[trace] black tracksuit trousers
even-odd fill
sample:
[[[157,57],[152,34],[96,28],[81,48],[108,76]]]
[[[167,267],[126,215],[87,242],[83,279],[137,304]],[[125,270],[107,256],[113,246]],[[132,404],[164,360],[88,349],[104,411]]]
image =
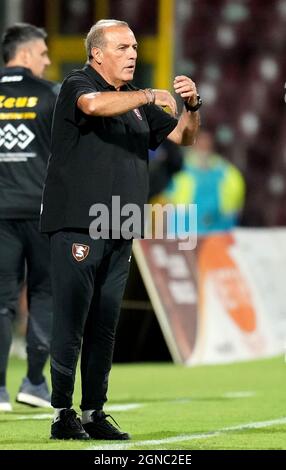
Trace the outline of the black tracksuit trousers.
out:
[[[53,408],[68,408],[72,406],[72,400],[77,362],[82,345],[81,360],[82,400],[80,406],[82,410],[95,409],[102,409],[103,405],[107,399],[108,378],[112,363],[116,329],[119,317],[121,303],[129,271],[132,244],[132,240],[91,239],[88,233],[77,231],[59,231],[50,236],[51,255],[52,285],[54,305],[54,311],[51,352],[52,404]]]
[[[39,233],[39,220],[0,220],[0,369],[1,385],[5,385],[8,357],[12,339],[12,322],[17,309],[19,293],[25,277],[27,284],[27,296],[29,313],[26,338],[27,342],[28,368],[28,376],[31,375],[30,380],[34,378],[36,383],[41,382],[43,369],[49,354],[51,333],[52,315],[52,299],[50,277],[50,257],[48,237]]]

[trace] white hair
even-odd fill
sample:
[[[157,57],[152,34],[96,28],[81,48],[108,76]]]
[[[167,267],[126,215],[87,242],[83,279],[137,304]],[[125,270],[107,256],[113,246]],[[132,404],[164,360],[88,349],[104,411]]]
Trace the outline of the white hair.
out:
[[[85,45],[87,53],[88,59],[92,59],[92,48],[97,47],[102,48],[105,44],[105,28],[114,26],[129,27],[128,22],[112,19],[102,19],[95,23],[91,28],[87,35],[85,41]]]

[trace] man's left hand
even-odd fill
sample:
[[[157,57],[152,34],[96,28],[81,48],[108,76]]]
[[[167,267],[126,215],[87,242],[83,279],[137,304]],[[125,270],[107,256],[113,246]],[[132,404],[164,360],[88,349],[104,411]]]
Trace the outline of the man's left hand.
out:
[[[176,76],[174,80],[174,89],[176,93],[180,95],[183,100],[187,102],[190,106],[195,106],[197,103],[197,92],[195,83],[188,77],[183,75],[179,75],[181,76]]]

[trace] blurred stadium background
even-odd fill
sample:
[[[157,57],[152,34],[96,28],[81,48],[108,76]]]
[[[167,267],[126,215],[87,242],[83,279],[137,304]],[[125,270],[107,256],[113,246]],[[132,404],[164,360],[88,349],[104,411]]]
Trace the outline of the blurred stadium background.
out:
[[[286,0],[1,0],[0,32],[15,21],[25,21],[47,28],[51,64],[47,78],[60,81],[72,68],[81,67],[86,60],[83,39],[91,26],[96,20],[107,17],[126,20],[134,31],[139,44],[139,55],[135,81],[138,86],[171,89],[175,74],[188,74],[197,84],[204,104],[201,110],[202,125],[213,133],[217,150],[240,169],[245,179],[247,188],[245,205],[240,221],[241,226],[268,230],[286,225],[286,117],[285,113],[286,47]],[[223,391],[255,389],[255,385],[248,377],[261,378],[265,367],[270,374],[273,363],[278,371],[271,385],[262,383],[258,394],[261,400],[256,400],[255,416],[249,417],[249,409],[242,401],[234,403],[228,420],[217,419],[225,409],[225,402],[221,401],[221,412],[218,405],[221,399],[208,395],[204,397],[204,387],[210,386],[207,377],[214,381],[222,369],[198,368],[197,375],[203,374],[197,381],[196,372],[192,372],[190,384],[202,401],[194,419],[199,421],[204,413],[214,417],[214,421],[206,420],[202,427],[194,426],[194,432],[208,431],[236,423],[282,417],[281,396],[275,398],[272,391],[285,388],[285,381],[282,377],[282,357],[274,362],[253,363],[248,372],[247,364],[235,384],[229,383],[230,369],[225,369],[225,381],[217,393],[219,398]],[[137,263],[133,262],[119,326],[115,357],[116,362],[149,361],[170,361],[173,357],[154,312],[154,302],[150,301],[150,293],[144,284]],[[278,441],[272,443],[265,434],[251,444],[247,437],[230,443],[229,448],[283,448],[280,427],[277,431]],[[110,403],[143,400],[143,396],[130,385],[130,394],[122,393],[119,376],[123,369],[115,369],[114,389],[118,385],[119,394],[113,393]],[[170,382],[164,377],[165,391],[158,386],[155,399],[153,390],[146,393],[151,403],[166,395]],[[182,412],[180,426],[172,428],[164,437],[183,432],[187,426]],[[170,400],[177,396],[183,400],[190,393],[189,388],[170,392]],[[138,380],[143,369],[125,370],[127,376]],[[169,368],[164,370],[174,384],[179,370],[174,368],[174,376]],[[163,425],[161,421],[168,411],[168,404],[159,417],[158,437]],[[28,437],[30,431],[27,426],[27,444],[20,448],[34,448]],[[148,439],[148,432],[143,430],[137,439]],[[285,317],[285,305],[280,304],[280,315]],[[213,448],[223,448],[223,441],[218,440]],[[139,413],[140,419],[149,421],[144,411]],[[16,361],[15,374],[24,367]],[[277,273],[282,286],[284,272]],[[213,400],[214,408],[204,411],[209,404]],[[268,266],[264,264],[266,284]],[[145,380],[152,378],[147,369]],[[266,396],[267,406],[261,416]],[[11,380],[16,387],[16,379],[11,375]],[[197,448],[211,448],[203,445],[199,444]],[[24,414],[23,407],[15,410]],[[281,243],[286,239],[282,231]],[[9,435],[7,448],[11,448]],[[236,415],[238,407],[243,412]],[[161,372],[157,368],[154,377]],[[184,445],[176,448],[191,448]],[[21,309],[25,310],[24,300]],[[274,398],[275,406],[271,409]]]
[[[49,73],[51,79],[61,80],[67,72],[85,61],[83,37],[95,20],[106,17],[112,17],[126,20],[134,30],[139,42],[139,61],[135,81],[140,86],[151,86],[171,89],[172,79],[175,73],[188,73],[198,85],[204,102],[201,112],[203,124],[214,132],[217,144],[225,156],[241,168],[247,182],[247,197],[243,220],[244,225],[266,226],[286,224],[286,156],[285,151],[286,135],[284,90],[286,61],[285,55],[286,39],[286,0],[179,0],[1,0],[0,30],[12,22],[22,20],[46,27],[49,34],[49,45],[52,62]]]
[[[0,31],[15,21],[25,21],[47,28],[51,64],[47,78],[60,81],[73,68],[82,66],[86,59],[83,41],[87,31],[96,20],[108,17],[126,20],[135,32],[139,45],[139,55],[135,83],[141,86],[172,89],[172,79],[177,74],[189,74],[197,84],[204,103],[201,111],[202,125],[213,133],[217,150],[240,169],[246,181],[246,200],[240,223],[244,227],[265,227],[282,226],[286,224],[286,125],[284,89],[286,70],[286,0],[162,0],[1,0]],[[125,319],[128,318],[129,330],[140,330],[141,334],[120,340],[124,330],[122,322],[119,328],[119,343],[115,355],[115,360],[166,359],[170,357],[136,266],[133,266],[133,272],[125,301]],[[145,347],[147,331],[153,340]],[[134,317],[134,311],[139,311],[141,315]],[[151,344],[157,344],[153,352]],[[134,295],[128,295],[131,289]]]

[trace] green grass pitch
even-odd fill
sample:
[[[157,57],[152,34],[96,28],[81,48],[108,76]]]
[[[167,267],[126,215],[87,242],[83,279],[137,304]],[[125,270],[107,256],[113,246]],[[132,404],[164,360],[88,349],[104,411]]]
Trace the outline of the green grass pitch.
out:
[[[109,400],[106,411],[112,414],[121,427],[132,435],[132,441],[124,443],[92,440],[87,442],[69,441],[54,441],[49,439],[52,410],[33,408],[13,403],[13,412],[7,413],[0,412],[0,450],[27,449],[33,450],[66,449],[153,449],[191,450],[218,449],[286,449],[286,366],[283,356],[270,359],[217,366],[204,366],[189,368],[168,363],[160,364],[142,364],[114,365],[112,370],[109,391]],[[24,362],[11,357],[8,376],[8,387],[10,395],[14,399],[26,367]],[[74,408],[79,412],[80,386],[79,379],[76,384]]]

